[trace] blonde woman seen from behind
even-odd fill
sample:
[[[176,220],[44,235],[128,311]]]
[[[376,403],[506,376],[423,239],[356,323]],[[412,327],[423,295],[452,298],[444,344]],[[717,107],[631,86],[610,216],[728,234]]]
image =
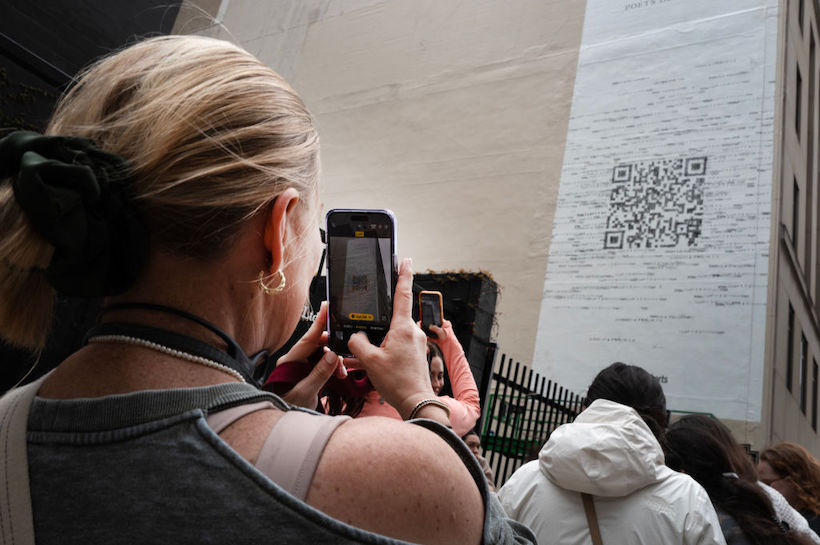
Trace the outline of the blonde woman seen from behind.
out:
[[[463,462],[466,450],[449,430],[447,410],[426,400],[434,397],[425,358],[425,336],[412,321],[412,269],[408,260],[401,264],[390,331],[382,347],[372,346],[363,335],[354,336],[349,346],[379,391],[404,417],[424,417],[423,426],[377,418],[356,420],[318,415],[285,402],[311,404],[326,380],[345,371],[342,359],[324,348],[324,307],[312,328],[281,361],[305,361],[319,349],[324,356],[285,401],[248,383],[258,357],[283,345],[296,327],[320,253],[318,189],[319,141],[310,113],[287,83],[240,47],[209,38],[177,36],[148,39],[96,63],[61,100],[45,135],[13,133],[0,142],[0,335],[9,342],[38,350],[47,335],[53,294],[106,298],[99,325],[89,332],[89,341],[43,380],[28,415],[28,466],[14,469],[29,474],[34,532],[38,543],[228,542],[349,543],[522,543],[531,540],[528,530],[506,520],[475,465]]]

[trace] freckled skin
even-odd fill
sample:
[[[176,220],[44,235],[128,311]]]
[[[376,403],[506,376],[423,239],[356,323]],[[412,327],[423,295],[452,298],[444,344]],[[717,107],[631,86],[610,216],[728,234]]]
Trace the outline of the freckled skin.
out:
[[[312,484],[306,502],[331,516],[364,529],[412,542],[433,544],[480,543],[483,526],[483,503],[478,488],[467,470],[453,450],[431,432],[419,427],[380,417],[370,417],[349,421],[340,427],[327,445],[313,480],[323,482],[338,493],[318,492]],[[369,475],[366,482],[360,477],[365,474]],[[377,442],[371,439],[377,436],[382,440]]]

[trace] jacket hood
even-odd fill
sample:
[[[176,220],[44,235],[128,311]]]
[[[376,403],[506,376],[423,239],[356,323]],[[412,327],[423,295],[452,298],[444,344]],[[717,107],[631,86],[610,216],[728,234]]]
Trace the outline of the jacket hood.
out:
[[[543,474],[551,481],[562,488],[607,497],[621,497],[660,480],[669,470],[664,464],[663,451],[653,434],[635,410],[630,407],[607,400],[600,399],[595,401],[576,418],[574,422],[558,427],[539,453],[539,467]]]

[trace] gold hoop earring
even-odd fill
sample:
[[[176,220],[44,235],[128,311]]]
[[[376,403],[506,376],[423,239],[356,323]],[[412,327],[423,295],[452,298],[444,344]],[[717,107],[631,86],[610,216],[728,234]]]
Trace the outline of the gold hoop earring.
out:
[[[281,292],[286,286],[286,278],[283,271],[279,269],[272,274],[277,274],[281,277],[279,283],[276,287],[272,287],[266,284],[264,279],[266,275],[264,270],[260,271],[257,280],[260,290],[269,295]]]

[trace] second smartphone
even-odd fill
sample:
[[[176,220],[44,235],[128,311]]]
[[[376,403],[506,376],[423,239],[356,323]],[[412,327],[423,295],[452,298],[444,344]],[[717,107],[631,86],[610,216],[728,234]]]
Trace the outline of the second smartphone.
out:
[[[443,324],[443,301],[442,294],[437,291],[421,291],[418,298],[421,326],[425,333],[430,337],[437,338],[437,335],[429,329],[430,324],[441,328]]]
[[[396,221],[392,212],[388,210],[358,209],[333,209],[326,215],[327,255],[328,345],[331,350],[340,355],[351,355],[347,345],[350,335],[358,331],[364,331],[373,345],[380,345],[388,330],[392,316],[393,298],[397,277]]]

